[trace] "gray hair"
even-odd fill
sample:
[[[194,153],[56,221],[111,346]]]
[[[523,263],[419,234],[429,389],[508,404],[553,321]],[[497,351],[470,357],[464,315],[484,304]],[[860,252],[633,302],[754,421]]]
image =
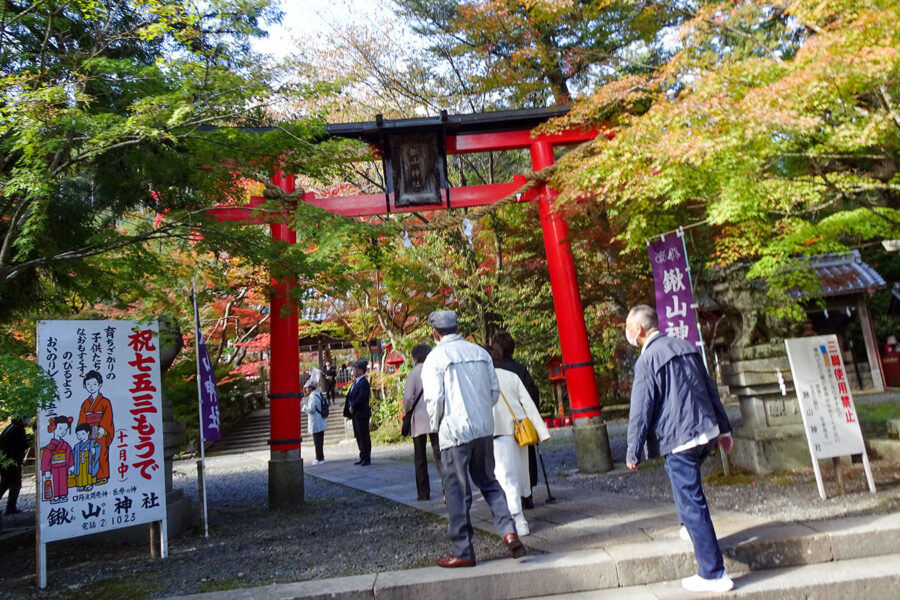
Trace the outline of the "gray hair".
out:
[[[656,310],[648,305],[636,305],[628,312],[628,317],[631,318],[640,325],[646,331],[658,329],[658,320]]]

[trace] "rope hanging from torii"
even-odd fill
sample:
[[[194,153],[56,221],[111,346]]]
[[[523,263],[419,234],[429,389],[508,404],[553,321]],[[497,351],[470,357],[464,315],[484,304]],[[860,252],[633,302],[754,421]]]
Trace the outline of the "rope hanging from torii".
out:
[[[407,232],[437,231],[459,227],[465,219],[476,221],[508,204],[514,203],[525,193],[537,185],[549,181],[556,169],[556,163],[535,172],[528,172],[521,174],[527,181],[518,189],[490,204],[471,209],[467,212],[445,212],[439,217],[429,222],[420,222],[414,223],[409,219],[401,221],[392,220],[379,223],[365,222],[352,217],[345,217],[307,203],[303,203],[304,189],[298,187],[294,192],[287,192],[267,179],[263,181],[264,187],[263,198],[282,201],[286,204],[304,205],[304,210],[310,210],[332,218],[338,218],[361,225],[367,225],[388,234],[399,234]],[[426,206],[422,210],[429,210]]]

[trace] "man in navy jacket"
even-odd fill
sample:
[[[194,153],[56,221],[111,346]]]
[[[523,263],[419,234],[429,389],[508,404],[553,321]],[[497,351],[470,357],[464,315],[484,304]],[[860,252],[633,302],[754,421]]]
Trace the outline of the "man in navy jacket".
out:
[[[665,455],[665,468],[670,481],[678,515],[690,535],[699,567],[696,575],[681,580],[685,589],[696,592],[726,592],[733,588],[733,583],[726,573],[703,489],[700,468],[703,461],[717,443],[726,454],[732,447],[731,427],[715,386],[709,377],[698,350],[689,342],[659,333],[656,310],[648,306],[640,305],[631,309],[626,320],[625,335],[629,343],[643,349],[634,369],[627,442],[626,462],[629,469],[636,470],[645,444],[649,459]]]
[[[368,361],[361,359],[354,364],[354,380],[345,400],[345,411],[344,416],[352,420],[354,434],[359,450],[359,460],[354,463],[355,465],[368,466],[371,462],[371,442],[369,428],[369,421],[371,416],[370,399],[370,385],[365,375],[368,367]]]

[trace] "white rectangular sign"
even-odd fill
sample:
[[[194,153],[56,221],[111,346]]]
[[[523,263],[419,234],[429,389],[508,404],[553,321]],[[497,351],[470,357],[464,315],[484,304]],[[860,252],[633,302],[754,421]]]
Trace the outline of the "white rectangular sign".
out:
[[[37,511],[41,543],[101,532],[165,519],[165,487],[158,327],[156,322],[142,323],[131,321],[40,321],[37,330],[38,362],[57,383],[57,399],[38,414],[37,428],[39,453],[36,463],[38,494]]]
[[[789,339],[785,341],[802,418],[811,454],[814,460],[865,453],[865,447],[837,338],[834,334],[830,335]]]

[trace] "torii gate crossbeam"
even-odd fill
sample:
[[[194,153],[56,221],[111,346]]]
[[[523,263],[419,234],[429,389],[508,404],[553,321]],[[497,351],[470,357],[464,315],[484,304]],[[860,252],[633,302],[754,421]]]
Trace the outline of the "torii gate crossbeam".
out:
[[[543,182],[522,195],[518,202],[537,201],[539,210],[567,385],[575,428],[576,454],[580,471],[591,472],[610,470],[612,465],[605,425],[602,421],[599,398],[566,221],[553,207],[558,193]],[[457,133],[445,135],[446,153],[450,155],[529,149],[533,168],[536,172],[554,163],[554,146],[576,144],[596,138],[598,130],[567,130],[554,134],[531,135],[533,127],[549,118],[564,114],[565,108],[462,115],[440,119],[444,127],[457,129]],[[270,506],[283,506],[296,491],[273,491],[273,478],[283,478],[272,470],[273,461],[285,460],[286,455],[299,457],[300,436],[298,352],[296,305],[286,317],[281,316],[290,293],[290,282],[276,282],[272,302],[270,382],[271,416]],[[521,188],[527,179],[516,175],[511,182],[452,188],[441,193],[442,203],[431,206],[396,206],[394,194],[376,194],[333,197],[319,197],[312,193],[303,194],[302,201],[337,214],[351,217],[481,206],[494,203]],[[435,119],[407,119],[403,120],[333,125],[328,128],[330,135],[362,139],[377,147],[385,129],[394,133],[434,125]],[[254,211],[265,199],[255,196],[247,207],[219,207],[212,212],[217,219],[270,225],[274,239],[294,243],[296,236],[285,223],[285,215],[260,215]],[[278,174],[272,182],[288,192],[294,192],[294,176]],[[302,485],[302,461],[299,477]]]

